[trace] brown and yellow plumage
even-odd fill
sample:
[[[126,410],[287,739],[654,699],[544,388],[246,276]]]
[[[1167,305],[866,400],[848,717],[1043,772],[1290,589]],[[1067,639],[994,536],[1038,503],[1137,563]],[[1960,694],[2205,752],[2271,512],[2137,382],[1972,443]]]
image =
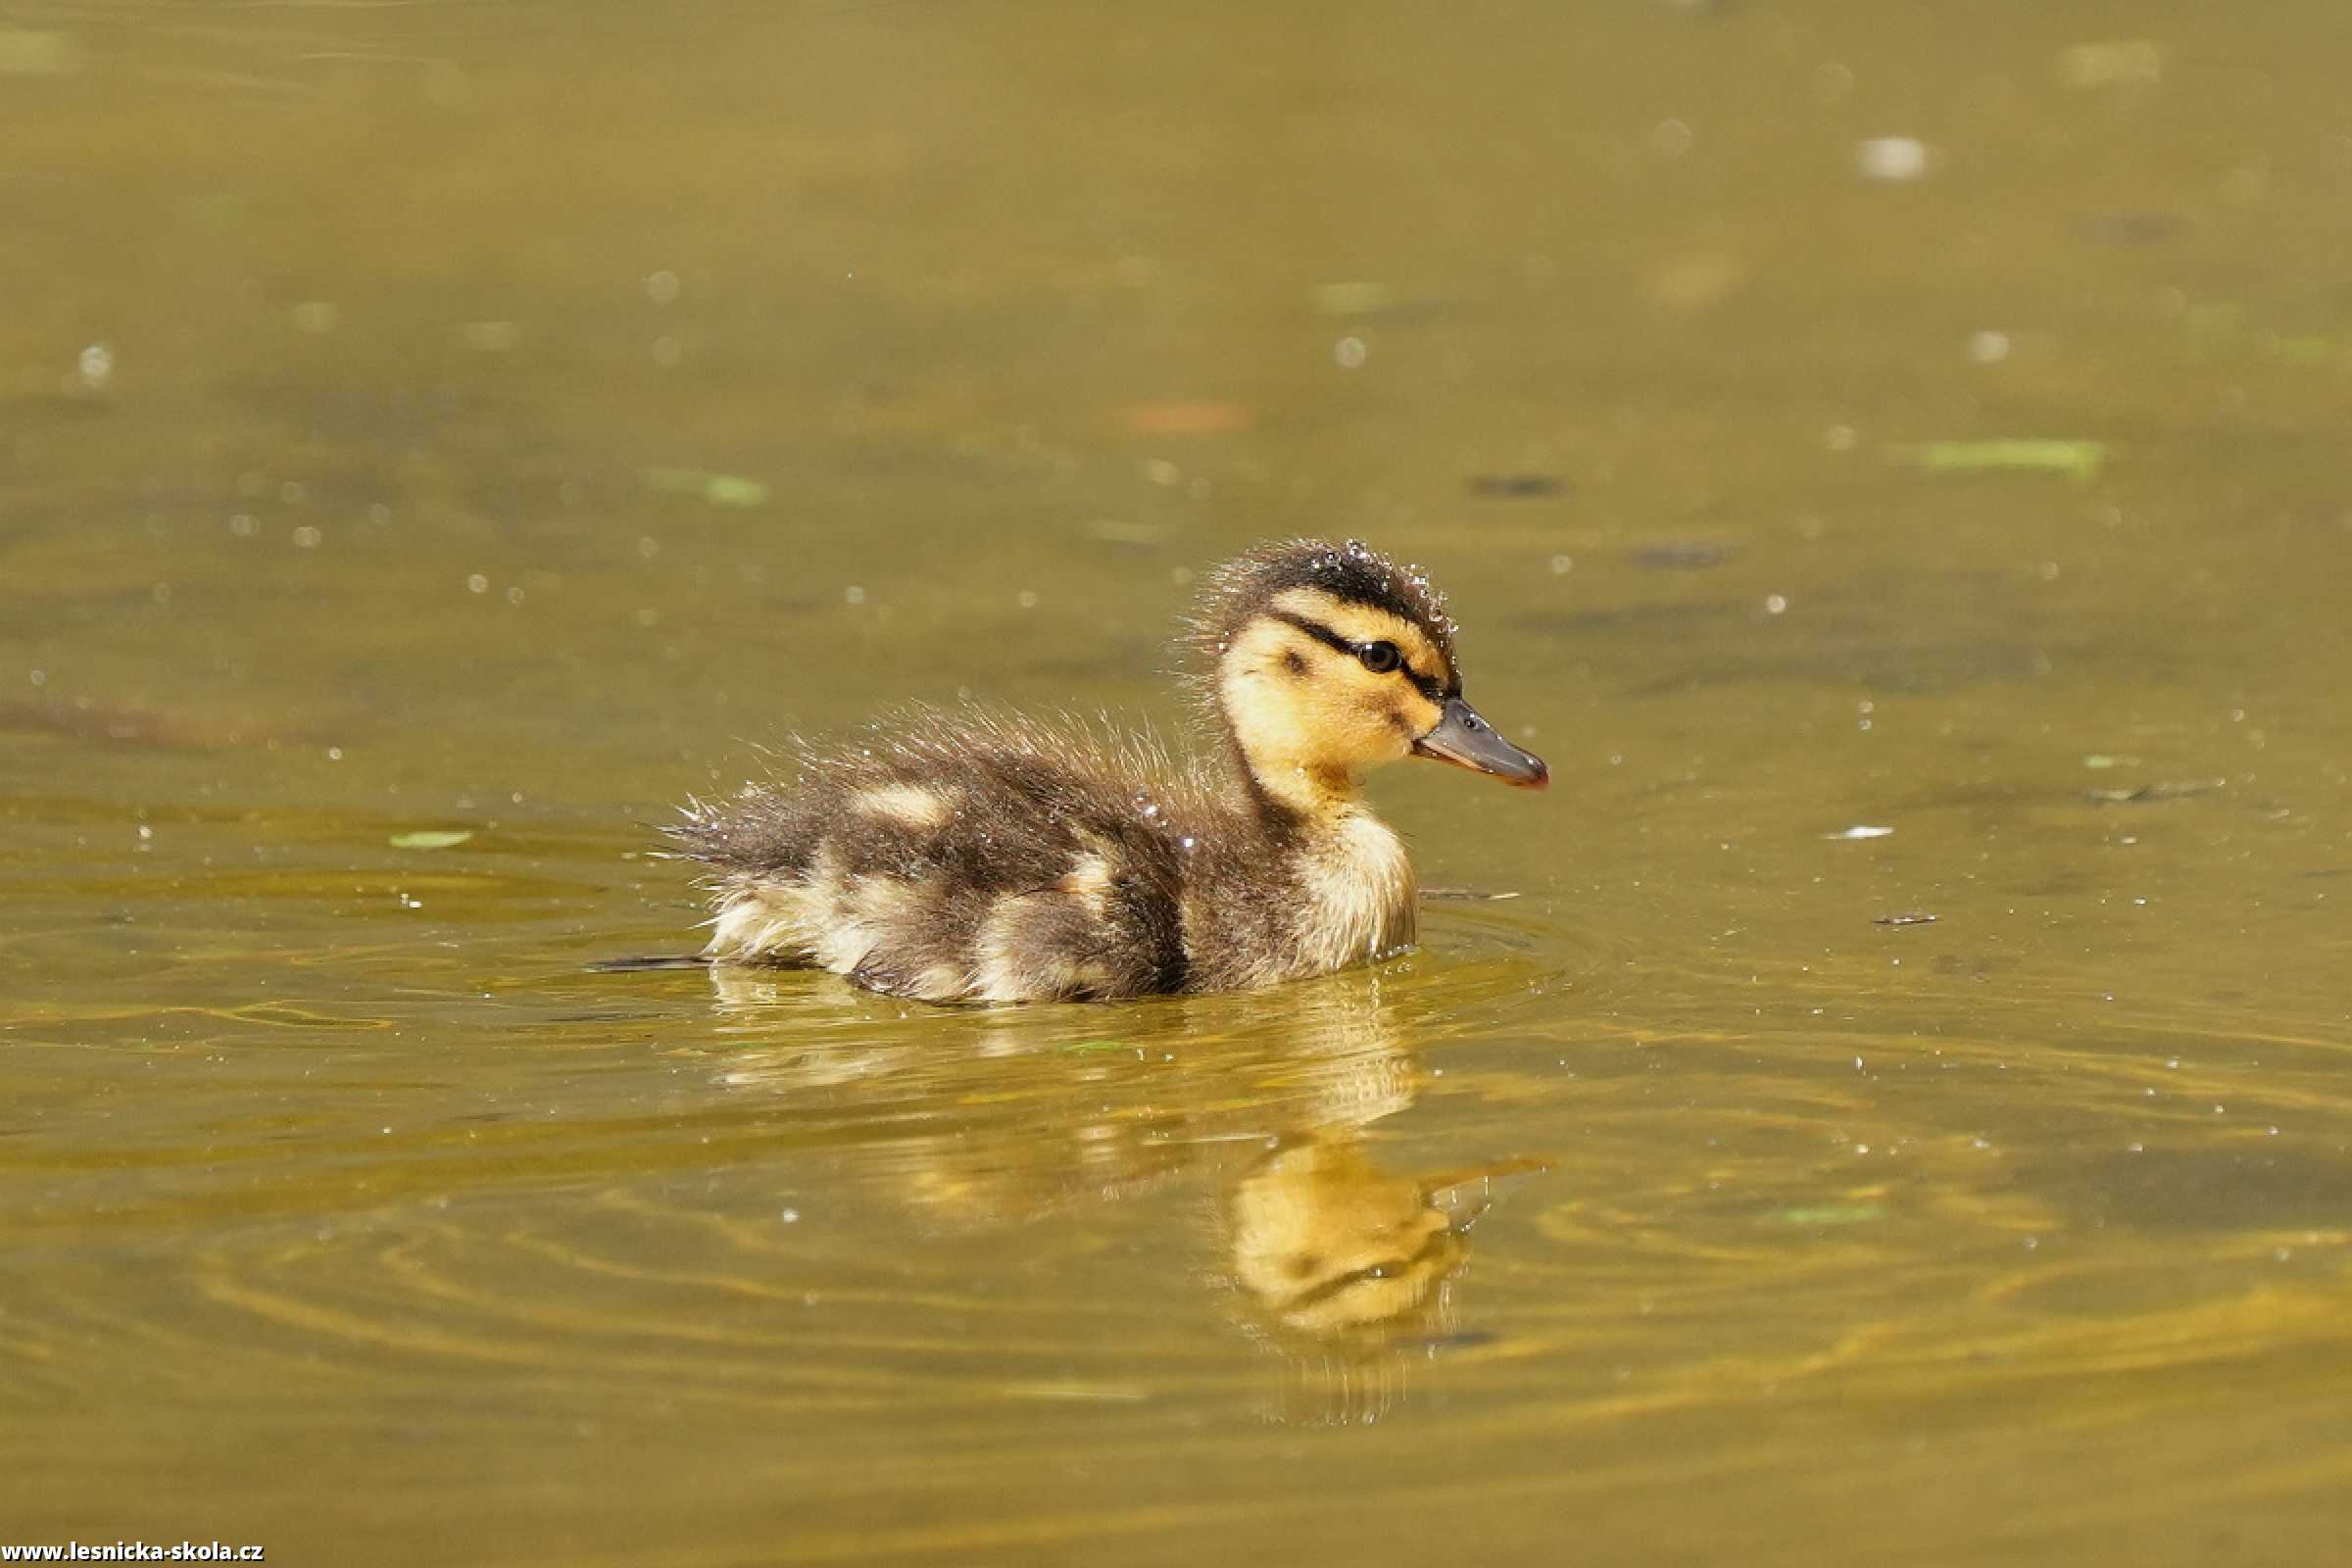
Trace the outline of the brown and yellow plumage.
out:
[[[712,870],[715,914],[709,955],[717,961],[816,964],[880,992],[934,1002],[1089,1000],[1256,987],[1363,962],[1414,940],[1413,873],[1400,842],[1362,803],[1359,784],[1370,769],[1420,752],[1532,786],[1545,782],[1543,762],[1500,740],[1461,700],[1451,622],[1427,580],[1354,542],[1296,541],[1257,549],[1214,573],[1193,627],[1203,695],[1219,735],[1225,770],[1176,764],[1152,743],[1010,717],[903,712],[831,749],[802,751],[791,782],[755,784],[723,806],[694,806],[672,836]]]

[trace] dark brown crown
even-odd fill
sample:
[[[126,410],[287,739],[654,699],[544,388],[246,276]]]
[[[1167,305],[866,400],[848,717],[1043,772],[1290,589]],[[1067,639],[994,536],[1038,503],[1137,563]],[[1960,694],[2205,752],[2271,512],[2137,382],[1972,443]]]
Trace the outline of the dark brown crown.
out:
[[[1380,609],[1418,625],[1456,669],[1453,643],[1456,626],[1446,611],[1445,600],[1416,565],[1401,566],[1360,542],[1297,539],[1263,545],[1216,568],[1206,580],[1192,626],[1192,641],[1202,660],[1211,665],[1240,627],[1274,598],[1293,588],[1312,588],[1344,601]]]

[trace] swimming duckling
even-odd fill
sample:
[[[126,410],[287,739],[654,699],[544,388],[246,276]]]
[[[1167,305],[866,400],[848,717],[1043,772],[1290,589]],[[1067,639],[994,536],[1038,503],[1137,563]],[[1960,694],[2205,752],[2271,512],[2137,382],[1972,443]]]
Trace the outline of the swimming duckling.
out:
[[[714,868],[711,960],[820,965],[877,992],[935,1003],[1092,1000],[1254,988],[1372,960],[1414,941],[1417,889],[1403,845],[1360,798],[1367,772],[1411,755],[1433,757],[1532,789],[1548,782],[1544,762],[1505,741],[1464,702],[1445,602],[1422,576],[1358,544],[1301,540],[1261,547],[1212,574],[1192,630],[1224,766],[1179,768],[1146,740],[1107,740],[1026,720],[919,711],[878,724],[850,745],[805,755],[792,784],[753,784],[724,806],[692,805],[672,834],[686,855]]]

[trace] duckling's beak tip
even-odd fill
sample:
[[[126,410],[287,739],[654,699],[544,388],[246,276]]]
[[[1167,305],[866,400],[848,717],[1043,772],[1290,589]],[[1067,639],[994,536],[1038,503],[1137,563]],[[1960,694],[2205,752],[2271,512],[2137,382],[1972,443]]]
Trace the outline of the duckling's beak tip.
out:
[[[1548,786],[1549,771],[1543,760],[1509,743],[1458,696],[1446,701],[1440,723],[1415,743],[1414,752],[1491,776],[1518,788],[1541,790]]]

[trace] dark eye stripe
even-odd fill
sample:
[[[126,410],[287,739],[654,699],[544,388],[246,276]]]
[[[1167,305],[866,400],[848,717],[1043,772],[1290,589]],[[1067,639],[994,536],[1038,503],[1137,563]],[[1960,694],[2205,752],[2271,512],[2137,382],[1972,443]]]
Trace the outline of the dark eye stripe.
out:
[[[1330,628],[1308,618],[1286,611],[1272,611],[1273,617],[1308,635],[1331,649],[1354,657],[1357,646],[1344,638]]]
[[[1275,618],[1304,633],[1333,650],[1360,660],[1363,648],[1370,645],[1353,643],[1321,623],[1288,611],[1275,610],[1268,612]],[[1399,665],[1395,672],[1405,677],[1429,700],[1440,703],[1446,696],[1445,687],[1435,678],[1421,674],[1407,662]]]

